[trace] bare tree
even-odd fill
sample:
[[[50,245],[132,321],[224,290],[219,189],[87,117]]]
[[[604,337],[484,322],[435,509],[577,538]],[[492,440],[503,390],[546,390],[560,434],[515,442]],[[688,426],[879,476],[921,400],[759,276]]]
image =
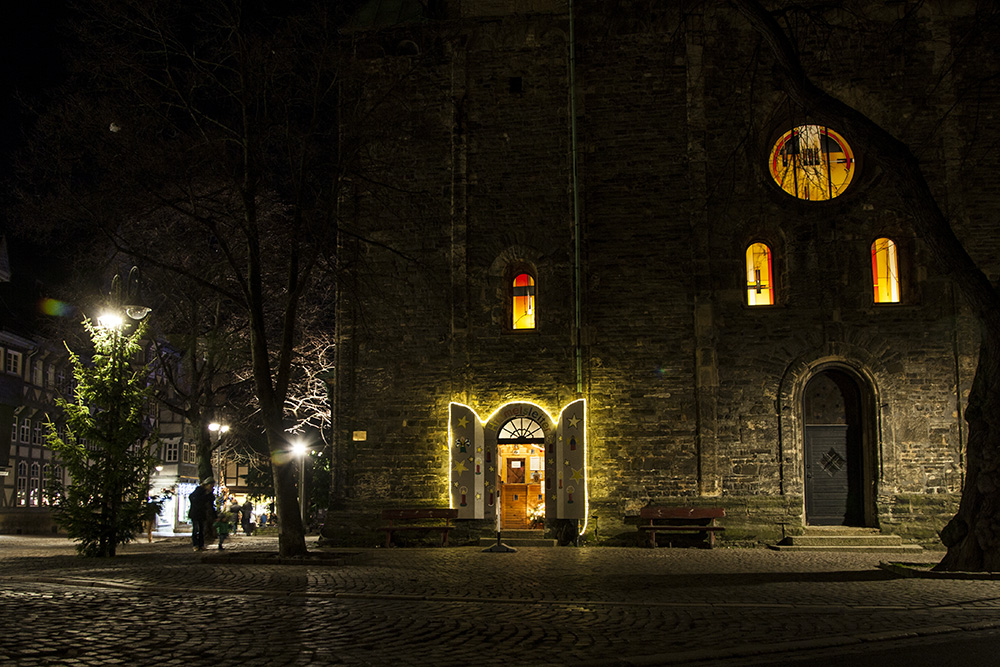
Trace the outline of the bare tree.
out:
[[[220,0],[201,2],[100,0],[80,5],[73,21],[79,45],[78,66],[60,105],[41,119],[25,179],[28,203],[43,203],[46,221],[100,237],[107,246],[134,259],[146,272],[157,269],[176,278],[163,278],[162,289],[171,291],[170,279],[206,290],[244,321],[256,406],[271,454],[281,554],[293,555],[305,552],[304,531],[297,507],[295,468],[288,453],[286,404],[293,379],[303,308],[319,308],[313,296],[319,272],[335,273],[338,188],[346,162],[340,119],[340,28],[351,5],[311,2],[293,4]],[[203,394],[178,407],[196,424],[212,399]],[[184,345],[191,360],[200,359],[196,331]],[[189,367],[188,373],[210,373],[210,364]]]

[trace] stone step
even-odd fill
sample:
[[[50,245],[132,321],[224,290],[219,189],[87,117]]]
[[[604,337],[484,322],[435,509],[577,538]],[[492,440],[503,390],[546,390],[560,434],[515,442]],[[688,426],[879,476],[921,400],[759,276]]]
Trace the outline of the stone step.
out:
[[[825,535],[806,534],[804,535],[786,537],[782,543],[792,546],[899,546],[903,544],[902,539],[896,535],[853,535],[849,534]]]
[[[860,552],[883,553],[918,552],[924,549],[918,545],[904,544],[896,546],[879,546],[875,545],[859,546],[800,546],[775,544],[773,545],[768,545],[768,549],[783,551],[803,551],[826,552]]]
[[[839,535],[843,534],[850,535],[882,535],[880,529],[868,527],[840,526],[804,526],[801,531],[805,535]]]
[[[803,528],[803,534],[785,537],[777,545],[769,545],[771,549],[793,551],[839,551],[878,552],[923,551],[920,545],[904,544],[900,536],[889,534],[882,534],[878,529],[838,526],[811,526]]]

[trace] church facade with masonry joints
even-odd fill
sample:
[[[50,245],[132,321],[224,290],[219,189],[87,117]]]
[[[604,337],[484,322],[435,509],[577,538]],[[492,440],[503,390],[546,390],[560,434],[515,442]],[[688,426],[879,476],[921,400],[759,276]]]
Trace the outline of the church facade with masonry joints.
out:
[[[848,133],[822,112],[795,106],[772,78],[769,51],[752,28],[727,3],[569,2],[556,0],[431,3],[432,11],[403,2],[364,14],[348,39],[353,57],[349,87],[366,111],[366,150],[358,152],[358,172],[379,173],[379,179],[347,178],[342,203],[337,374],[333,392],[335,502],[325,530],[330,540],[365,542],[381,508],[447,506],[458,510],[457,543],[506,530],[536,530],[565,542],[638,544],[634,518],[645,505],[724,507],[728,543],[768,543],[813,526],[844,526],[892,533],[930,545],[955,510],[964,478],[965,405],[977,358],[978,332],[953,284],[915,233],[894,190]],[[988,42],[953,50],[977,18],[954,4],[929,2],[910,12],[900,3],[871,6],[865,16],[828,11],[825,26],[796,13],[797,43],[807,71],[836,96],[859,108],[913,148],[963,242],[988,276],[998,276],[997,200],[985,175],[997,172],[998,156],[982,148],[1000,136],[1000,117],[983,116],[969,90],[992,91],[976,69],[995,60]],[[835,45],[826,29],[851,37]]]

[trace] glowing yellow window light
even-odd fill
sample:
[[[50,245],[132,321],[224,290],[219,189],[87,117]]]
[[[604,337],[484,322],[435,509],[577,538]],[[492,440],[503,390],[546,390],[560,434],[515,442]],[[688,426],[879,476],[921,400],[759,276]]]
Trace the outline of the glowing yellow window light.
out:
[[[899,303],[899,281],[896,244],[889,238],[877,238],[871,247],[872,263],[872,272],[875,303]]]
[[[762,243],[753,243],[747,248],[746,255],[747,283],[747,302],[749,306],[768,305],[774,305],[774,293],[771,252],[768,246]]]
[[[769,156],[769,171],[776,183],[786,192],[800,199],[815,201],[831,199],[840,195],[850,185],[855,171],[856,163],[852,150],[844,138],[833,130],[819,125],[800,125],[783,134],[774,145]]]
[[[513,300],[512,307],[513,319],[512,324],[514,329],[535,329],[535,283],[533,277],[525,272],[516,276],[513,282]]]

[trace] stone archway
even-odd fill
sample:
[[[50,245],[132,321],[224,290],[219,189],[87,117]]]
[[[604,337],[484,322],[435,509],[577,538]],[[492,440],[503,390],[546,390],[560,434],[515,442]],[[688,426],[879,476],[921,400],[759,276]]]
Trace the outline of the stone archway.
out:
[[[803,524],[813,523],[811,515],[825,517],[818,520],[819,525],[834,523],[833,518],[811,505],[815,499],[809,499],[810,506],[807,511],[807,474],[829,474],[821,467],[842,465],[846,477],[848,461],[851,467],[847,492],[850,496],[851,511],[847,511],[848,499],[844,494],[844,513],[840,523],[857,526],[878,527],[877,496],[882,474],[882,429],[879,390],[875,378],[887,372],[885,364],[892,353],[877,357],[864,348],[838,343],[831,343],[813,354],[801,357],[789,365],[780,383],[777,402],[780,429],[779,452],[781,463],[781,492],[785,495],[801,497]],[[846,387],[849,401],[853,401],[850,417],[845,413],[837,436],[835,428],[821,428],[839,425],[818,423],[806,414],[807,389],[816,390],[819,385],[809,385],[815,379],[836,386],[842,397]],[[829,450],[838,448],[828,439],[841,437],[845,448],[850,442],[850,451],[842,449],[843,464]],[[817,452],[815,461],[807,461],[806,439],[811,438],[810,449]],[[822,437],[829,446],[822,448]],[[814,440],[814,436],[821,436],[821,441]]]
[[[802,396],[804,488],[804,501],[806,524],[813,525],[867,526],[874,515],[873,494],[865,492],[874,488],[871,458],[866,452],[864,392],[854,374],[835,366],[827,366],[813,374],[805,384]]]

